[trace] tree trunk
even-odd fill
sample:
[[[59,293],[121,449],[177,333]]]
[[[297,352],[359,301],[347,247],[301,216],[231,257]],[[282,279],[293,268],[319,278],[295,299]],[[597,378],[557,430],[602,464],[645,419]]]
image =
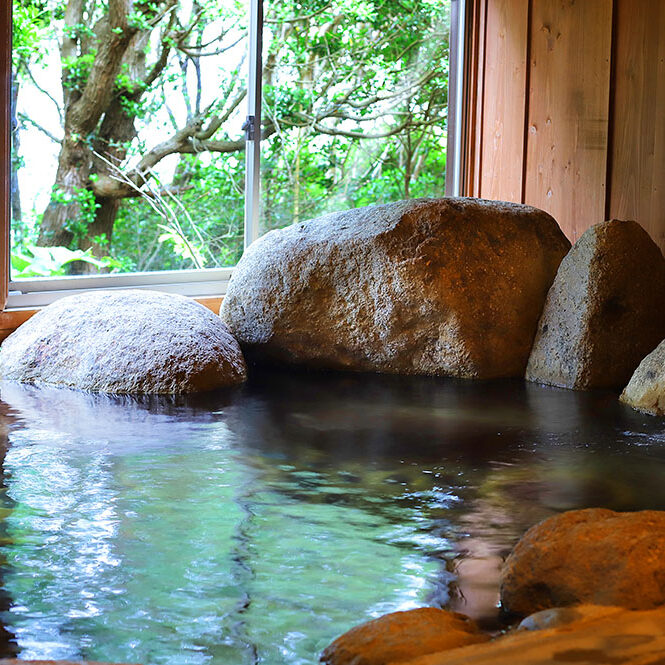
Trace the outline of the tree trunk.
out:
[[[127,3],[123,0],[109,0],[109,13],[95,25],[95,58],[85,83],[80,87],[73,88],[66,81],[66,74],[63,70],[63,91],[65,102],[65,120],[64,135],[52,196],[43,216],[38,241],[41,246],[73,246],[86,249],[94,244],[93,238],[106,232],[108,241],[118,207],[117,202],[110,205],[97,201],[92,193],[90,175],[110,170],[103,161],[95,158],[94,152],[105,153],[108,159],[124,159],[124,140],[134,138],[133,120],[124,113],[116,87],[116,81],[130,44],[137,41],[137,30],[127,25]],[[68,27],[75,27],[83,15],[83,3],[79,0],[69,0],[64,20]],[[63,61],[76,55],[76,44],[67,32],[60,47]]]
[[[58,161],[58,167],[52,196],[43,216],[37,244],[41,246],[70,246],[75,237],[75,233],[83,224],[81,200],[86,194],[89,181],[91,162],[89,150],[78,135],[68,132],[64,139]]]
[[[108,255],[115,220],[122,200],[115,198],[95,198],[96,212],[94,221],[89,225],[85,236],[79,239],[78,247],[84,250],[91,249],[94,256],[103,257]],[[92,264],[84,261],[76,261],[71,263],[70,273],[74,275],[97,274],[107,270],[98,268]]]

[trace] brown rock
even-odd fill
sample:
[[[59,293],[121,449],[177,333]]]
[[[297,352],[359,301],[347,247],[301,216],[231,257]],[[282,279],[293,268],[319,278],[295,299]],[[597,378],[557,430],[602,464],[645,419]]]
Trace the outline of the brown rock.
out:
[[[585,232],[562,262],[546,300],[526,372],[526,378],[531,381],[573,389],[618,388],[624,387],[638,364],[665,336],[665,261],[658,247],[636,222],[613,220],[595,225]]]
[[[5,379],[62,386],[105,393],[184,393],[205,391],[242,382],[246,375],[245,363],[238,345],[218,316],[193,300],[177,295],[144,290],[90,292],[71,296],[56,301],[32,317],[5,340],[0,349],[0,375]]]
[[[535,631],[515,631],[490,642],[462,647],[453,650],[422,656],[399,665],[549,665],[571,663],[578,665],[663,665],[665,661],[665,608],[643,611],[631,611],[608,607],[603,611],[593,612],[566,625]]]
[[[473,621],[462,615],[434,608],[420,608],[408,611],[391,613],[355,627],[338,638],[323,651],[320,661],[329,665],[383,665],[409,660],[425,654],[436,652],[485,641],[490,638],[479,632]]]
[[[613,606],[589,605],[576,605],[578,606],[552,608],[540,611],[530,615],[521,621],[517,630],[545,630],[565,626],[583,620],[605,616],[612,614],[621,609]]]
[[[412,200],[339,212],[266,234],[248,249],[234,272],[220,314],[244,349],[260,360],[327,368],[410,374],[449,375],[471,378],[522,376],[546,294],[560,262],[570,245],[552,217],[537,209],[516,204],[460,198]]]
[[[665,341],[663,341],[648,355],[644,358],[635,371],[628,384],[620,396],[620,400],[626,404],[644,413],[661,416],[665,415]]]
[[[507,612],[524,616],[548,608],[588,603],[599,605],[614,605],[630,609],[649,609],[665,603],[665,512],[651,511],[620,513],[604,509],[586,509],[566,512],[547,519],[528,530],[506,560],[501,577],[501,603]]]

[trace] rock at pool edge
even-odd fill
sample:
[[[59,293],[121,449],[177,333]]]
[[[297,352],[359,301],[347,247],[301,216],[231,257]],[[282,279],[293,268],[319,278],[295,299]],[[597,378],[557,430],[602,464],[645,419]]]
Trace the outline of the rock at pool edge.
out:
[[[572,389],[623,388],[639,363],[665,336],[665,259],[657,245],[636,221],[611,220],[597,224],[587,229],[562,262],[547,297],[526,371],[526,378],[531,381]]]
[[[570,245],[551,215],[526,205],[462,198],[410,200],[338,212],[266,234],[250,246],[233,273],[220,314],[242,346],[255,360],[324,368],[407,374],[446,375],[470,378],[522,377],[547,292]]]
[[[616,512],[606,509],[595,508],[565,512],[547,519],[529,529],[517,544],[507,559],[501,574],[501,603],[506,612],[524,616],[549,608],[583,604],[612,605],[630,609],[649,609],[665,604],[665,511]]]
[[[665,341],[663,341],[648,355],[641,361],[621,395],[620,400],[624,403],[639,411],[652,415],[665,416]]]
[[[488,640],[489,636],[481,633],[473,621],[463,615],[435,608],[429,607],[391,613],[354,627],[331,643],[322,653],[320,660],[327,665],[384,665],[408,661],[423,655],[439,652]]]
[[[3,379],[60,386],[105,393],[166,394],[201,392],[240,383],[246,379],[246,366],[239,346],[219,317],[193,300],[179,295],[143,290],[87,292],[60,299],[34,315],[6,339],[0,348],[0,375]]]

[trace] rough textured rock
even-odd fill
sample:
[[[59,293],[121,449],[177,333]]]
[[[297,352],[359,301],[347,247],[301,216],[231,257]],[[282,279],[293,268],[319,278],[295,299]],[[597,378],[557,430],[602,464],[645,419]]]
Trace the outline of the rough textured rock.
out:
[[[234,272],[220,314],[243,347],[256,359],[321,367],[410,374],[449,375],[472,378],[522,376],[548,288],[570,245],[554,220],[544,212],[522,205],[473,199],[451,198],[411,200],[335,213],[266,234],[248,249]]]
[[[384,665],[390,662],[401,662],[421,655],[450,649],[490,639],[480,632],[472,621],[462,615],[434,608],[420,608],[414,610],[391,613],[355,627],[337,639],[322,652],[321,661],[329,665]]]
[[[542,610],[531,615],[522,620],[518,626],[518,630],[544,630],[563,626],[586,619],[604,616],[615,613],[619,608],[612,606],[590,605],[579,605],[571,607],[559,607]]]
[[[5,379],[70,387],[85,390],[112,393],[183,393],[205,391],[242,382],[246,375],[244,359],[237,343],[217,316],[195,301],[178,295],[141,290],[91,292],[70,296],[56,301],[32,317],[4,341],[0,350],[0,376]]]
[[[623,391],[620,397],[621,401],[644,413],[661,416],[665,415],[665,341],[663,341],[648,355],[644,358],[635,371],[628,384]]]
[[[548,665],[570,663],[577,665],[663,665],[665,661],[665,607],[647,611],[629,611],[617,608],[605,608],[604,612],[595,613],[568,624],[559,627],[535,631],[515,631],[493,641],[420,657],[399,665]]]
[[[546,300],[526,372],[527,380],[573,389],[608,388],[623,388],[638,364],[665,336],[665,260],[657,246],[636,222],[614,220],[595,225],[585,232],[562,262]]]
[[[629,609],[649,609],[665,603],[665,511],[644,511],[632,513],[619,513],[604,509],[586,509],[566,512],[547,519],[528,530],[506,560],[501,577],[501,602],[505,611],[523,616],[548,608],[588,603],[599,605],[614,605]]]

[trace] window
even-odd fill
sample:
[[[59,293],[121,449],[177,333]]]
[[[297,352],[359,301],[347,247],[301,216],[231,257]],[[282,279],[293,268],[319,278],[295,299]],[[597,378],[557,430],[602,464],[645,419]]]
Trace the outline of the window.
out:
[[[12,203],[12,276],[8,307],[37,307],[74,290],[94,288],[149,287],[196,295],[221,294],[243,247],[268,230],[334,210],[417,196],[439,196],[452,191],[450,157],[449,86],[459,62],[448,41],[455,38],[458,0],[336,0],[307,3],[252,0],[249,9],[231,0],[166,0],[134,3],[134,13],[125,16],[113,0],[14,0],[14,59],[5,51],[4,71],[14,70],[13,86],[4,90],[11,104],[14,144],[2,199]],[[8,45],[11,6],[3,6],[2,27]]]

